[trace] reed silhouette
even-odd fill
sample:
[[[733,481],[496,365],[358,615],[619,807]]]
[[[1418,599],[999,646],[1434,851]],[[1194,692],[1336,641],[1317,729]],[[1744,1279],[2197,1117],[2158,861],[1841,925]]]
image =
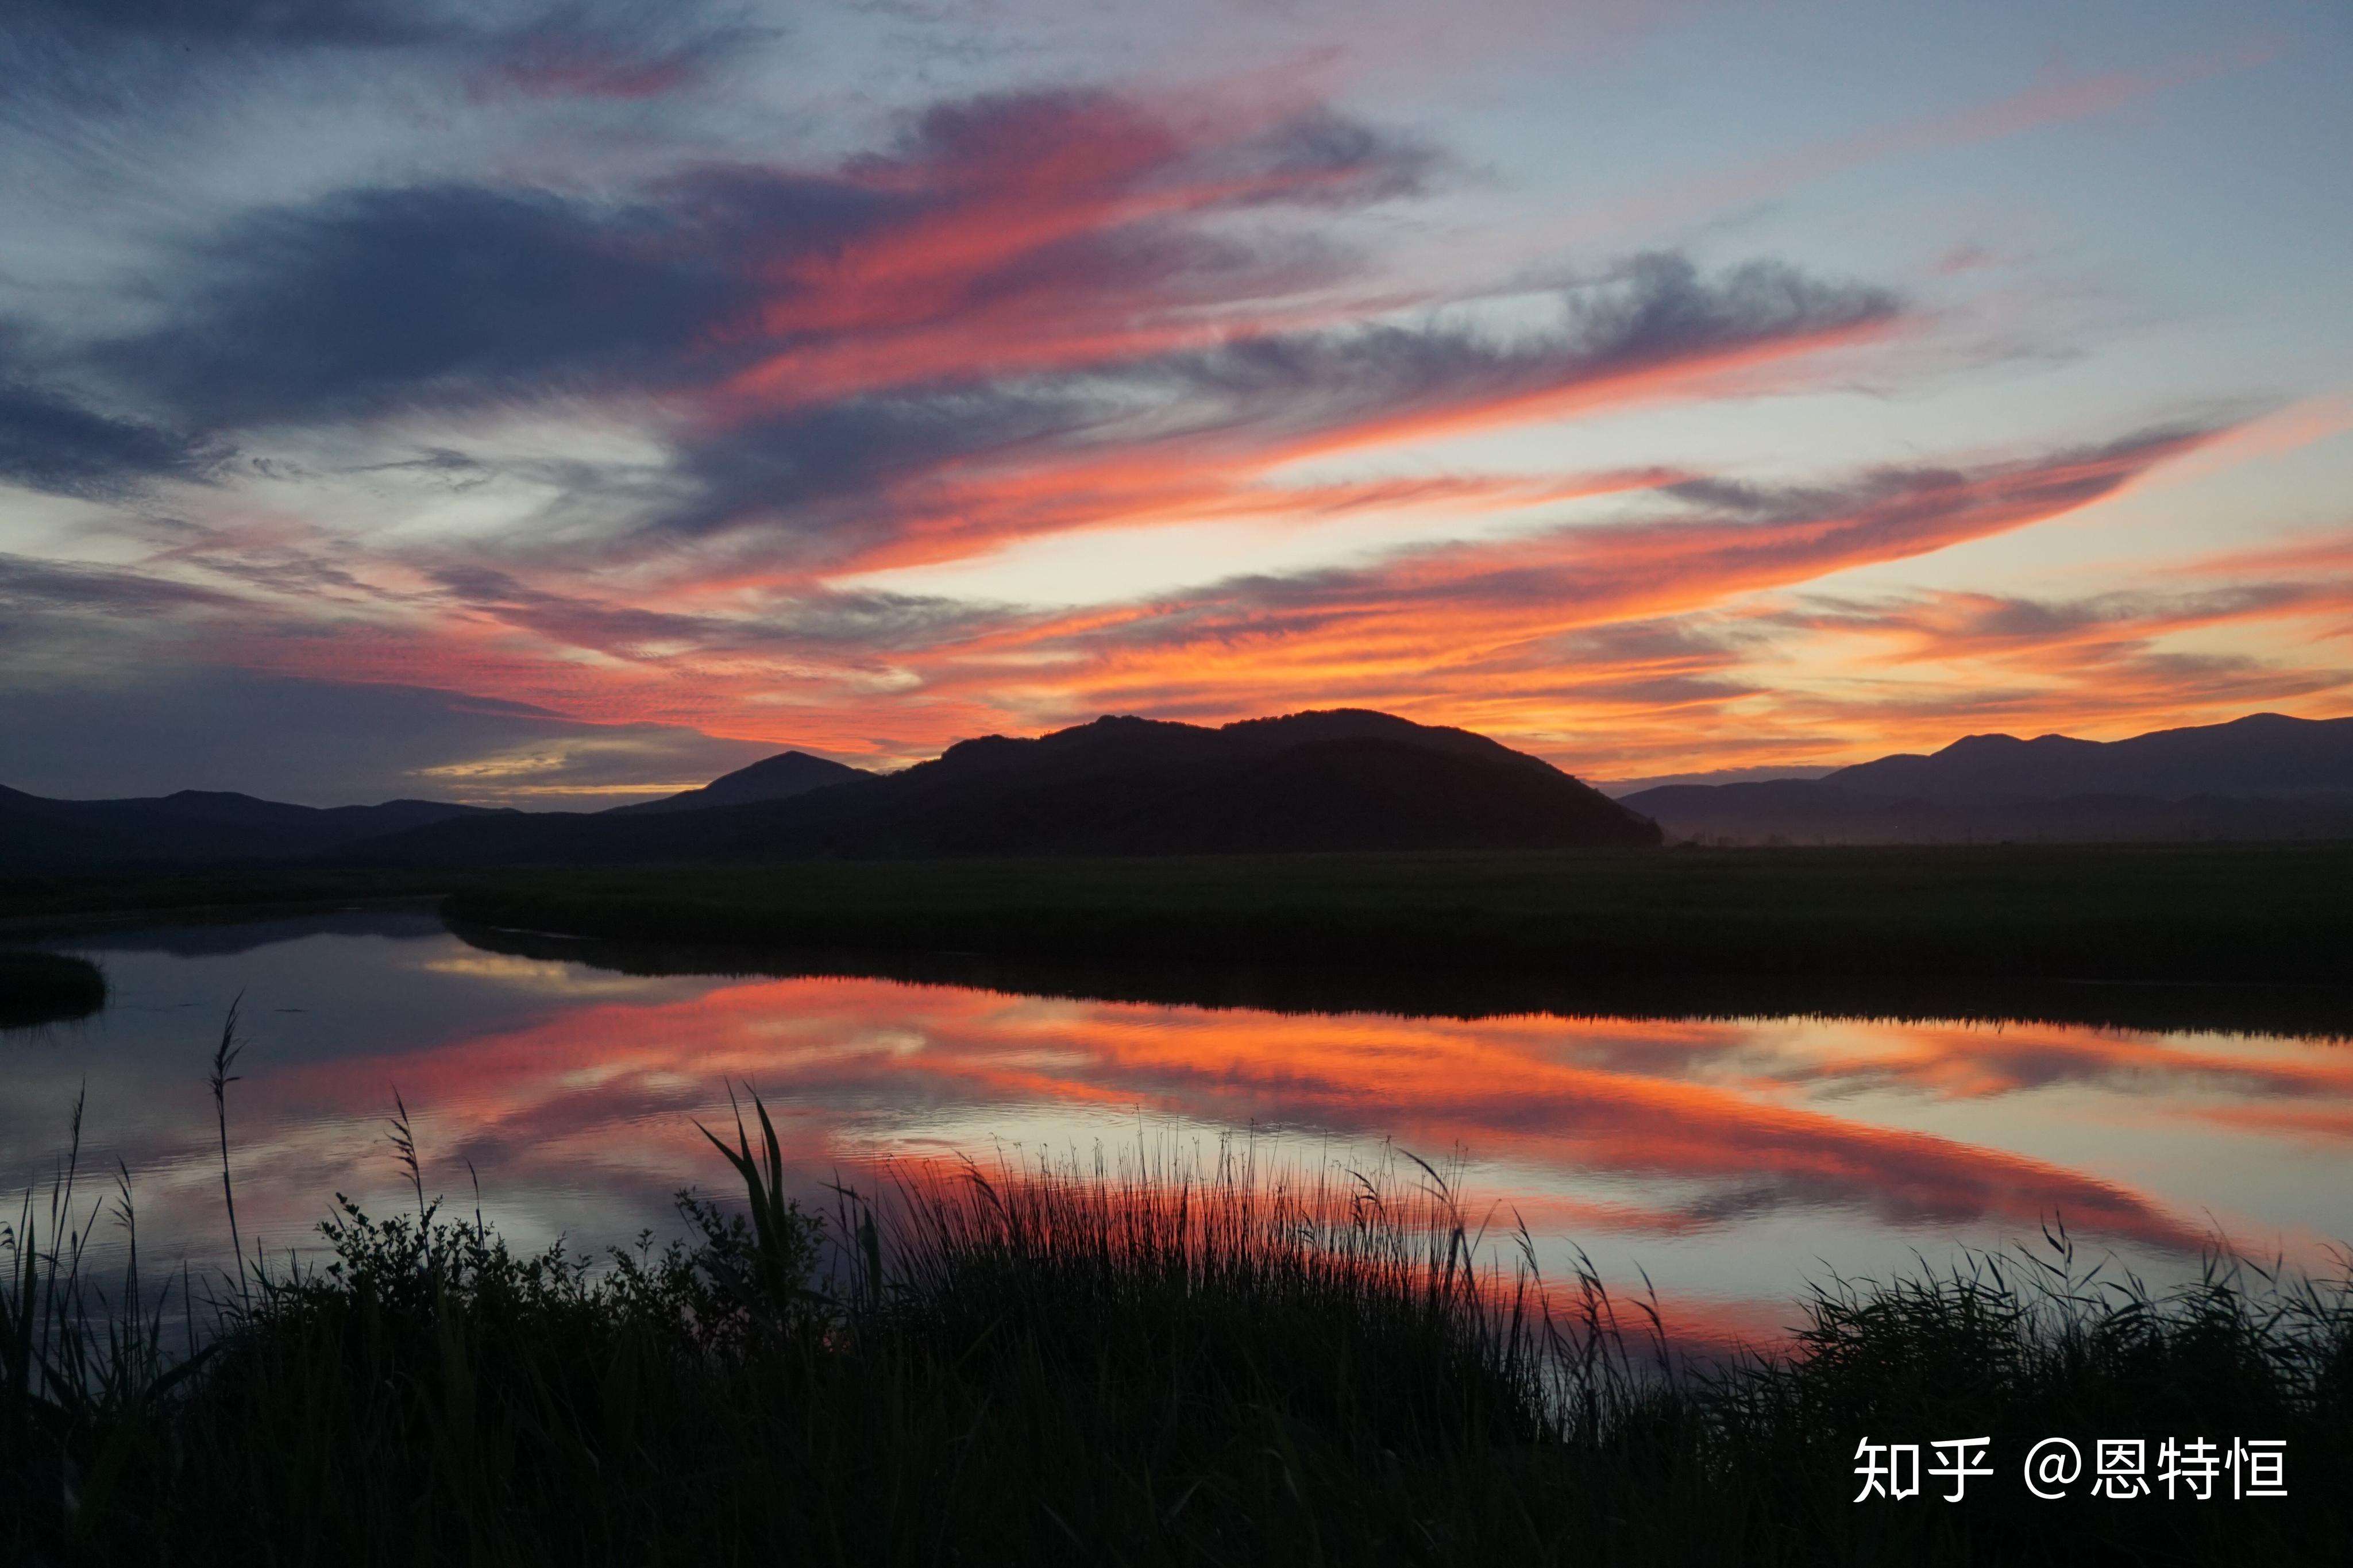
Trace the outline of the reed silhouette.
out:
[[[730,1136],[711,1135],[743,1186],[744,1208],[684,1193],[687,1238],[590,1257],[558,1246],[519,1255],[484,1221],[445,1218],[404,1105],[396,1119],[419,1211],[380,1220],[339,1199],[321,1266],[240,1264],[234,1289],[179,1278],[151,1297],[139,1278],[131,1181],[87,1205],[75,1193],[79,1122],[48,1197],[0,1233],[0,1550],[21,1562],[643,1563],[770,1556],[805,1562],[1341,1563],[2341,1562],[2353,1462],[2353,1284],[2259,1269],[2217,1252],[2198,1281],[2162,1291],[2080,1263],[2057,1230],[2031,1250],[1815,1289],[1790,1342],[1704,1358],[1682,1352],[1652,1301],[1615,1300],[1588,1265],[1556,1287],[1538,1278],[1525,1232],[1482,1226],[1444,1173],[1403,1155],[1391,1170],[1301,1174],[1228,1147],[1213,1161],[1144,1147],[1120,1160],[899,1165],[809,1211],[790,1197],[769,1112],[755,1094]],[[2200,1434],[2284,1439],[2290,1496],[2261,1502],[2034,1502],[2009,1471],[2031,1439]],[[1987,1436],[2000,1472],[1962,1503],[1854,1504],[1856,1442]],[[124,1279],[110,1293],[83,1273],[93,1232],[111,1223],[132,1237]]]

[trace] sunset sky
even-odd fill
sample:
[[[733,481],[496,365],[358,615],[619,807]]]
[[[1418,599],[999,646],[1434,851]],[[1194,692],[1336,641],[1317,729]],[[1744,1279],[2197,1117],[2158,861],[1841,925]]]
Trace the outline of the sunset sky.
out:
[[[1113,711],[1198,721],[1347,705],[1477,729],[1596,781],[1847,763],[1991,730],[2107,738],[2258,711],[2353,715],[2353,20],[2342,2],[1708,5],[1652,0],[1265,0],[804,5],[28,0],[0,33],[0,784],[65,796],[224,787],[320,805],[409,795],[585,808],[686,786],[786,746],[889,767],[984,732],[1032,733]]]

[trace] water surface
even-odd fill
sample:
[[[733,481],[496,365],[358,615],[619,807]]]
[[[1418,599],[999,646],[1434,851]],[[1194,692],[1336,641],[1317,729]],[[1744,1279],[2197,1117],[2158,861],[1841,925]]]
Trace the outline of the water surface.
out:
[[[2325,1268],[2330,1243],[2353,1236],[2353,1050],[2322,1038],[2060,1025],[1792,1018],[1426,1017],[1087,1000],[871,977],[621,973],[549,942],[477,946],[420,911],[112,932],[61,943],[104,964],[113,991],[106,1011],[84,1024],[0,1036],[0,1181],[12,1192],[45,1179],[63,1147],[71,1103],[86,1089],[85,1173],[132,1173],[143,1257],[219,1261],[228,1251],[206,1058],[230,1001],[241,994],[247,1048],[228,1100],[239,1222],[275,1250],[307,1247],[335,1192],[386,1211],[414,1201],[383,1132],[396,1091],[409,1107],[428,1187],[484,1213],[515,1239],[601,1246],[676,1230],[670,1194],[726,1175],[693,1124],[727,1117],[727,1084],[752,1083],[768,1100],[805,1189],[888,1159],[1199,1149],[1237,1142],[1307,1168],[1376,1166],[1393,1145],[1461,1168],[1467,1194],[1503,1226],[1524,1220],[1555,1271],[1580,1247],[1616,1282],[1644,1271],[1689,1329],[1769,1332],[1809,1277],[1883,1274],[1913,1258],[2032,1237],[2055,1216],[2081,1247],[2163,1279],[2187,1272],[2218,1233],[2243,1250]]]

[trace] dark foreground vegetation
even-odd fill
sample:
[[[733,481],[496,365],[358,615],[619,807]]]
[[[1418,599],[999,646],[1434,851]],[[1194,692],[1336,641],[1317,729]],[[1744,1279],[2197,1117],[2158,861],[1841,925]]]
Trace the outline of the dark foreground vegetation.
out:
[[[164,917],[176,921],[248,917],[259,910],[289,913],[334,910],[374,901],[442,895],[470,879],[448,873],[247,866],[172,870],[106,871],[0,876],[0,933],[39,934]]]
[[[448,899],[451,917],[478,924],[638,941],[978,952],[1000,956],[1520,975],[1604,988],[1624,981],[1729,976],[1780,981],[1882,979],[2346,984],[2353,981],[2353,844],[2279,846],[1881,847],[913,862],[812,862],[754,868],[515,873],[476,880]]]
[[[772,1133],[727,1151],[745,1184],[748,1215],[681,1197],[696,1241],[590,1264],[562,1250],[521,1258],[480,1222],[418,1214],[380,1222],[348,1207],[325,1227],[332,1264],[221,1282],[186,1344],[132,1270],[111,1300],[80,1279],[79,1258],[96,1228],[132,1221],[128,1184],[100,1205],[63,1189],[0,1239],[0,1560],[25,1563],[2342,1563],[2353,1521],[2353,1304],[2346,1286],[2302,1283],[2216,1263],[2200,1284],[2163,1295],[2075,1268],[2065,1248],[1872,1285],[1832,1285],[1806,1301],[1792,1350],[1682,1363],[1588,1279],[1547,1303],[1526,1274],[1499,1278],[1442,1185],[1283,1188],[1243,1168],[1198,1184],[1170,1171],[913,1173],[818,1221],[784,1201]],[[2284,1439],[2286,1499],[2133,1500],[2034,1501],[2019,1478],[2024,1451],[2042,1437],[2192,1436]],[[1963,1500],[1854,1501],[1856,1443],[1988,1436],[1994,1472]]]
[[[107,988],[103,973],[86,959],[34,950],[0,948],[0,1028],[22,1027],[79,1018],[98,1012],[105,1003]]]

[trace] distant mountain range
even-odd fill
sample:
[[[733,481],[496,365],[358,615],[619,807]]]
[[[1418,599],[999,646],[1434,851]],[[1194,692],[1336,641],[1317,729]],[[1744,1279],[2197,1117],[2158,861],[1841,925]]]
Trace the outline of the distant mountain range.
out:
[[[872,776],[864,771],[797,751],[790,751],[756,763],[712,781],[709,784],[655,801],[611,808],[600,816],[612,816],[664,814],[786,799],[828,785]]]
[[[1113,717],[1030,740],[991,737],[957,743],[935,760],[881,775],[790,751],[669,798],[594,813],[527,812],[417,800],[320,809],[208,791],[136,799],[58,801],[0,787],[0,873],[269,861],[458,867],[843,858],[1544,848],[1658,844],[1663,837],[1734,844],[2353,838],[2353,720],[2307,721],[2270,714],[2104,743],[2058,737],[1969,736],[1931,755],[1893,755],[1814,778],[1651,787],[1613,801],[1545,762],[1462,730],[1423,726],[1377,712],[1342,709],[1208,727]]]
[[[785,752],[671,798],[596,813],[532,813],[414,801],[326,810],[195,791],[139,801],[57,801],[0,789],[0,867],[25,870],[296,859],[417,867],[976,855],[1242,853],[1356,850],[1540,848],[1660,843],[1657,826],[1546,763],[1465,731],[1424,726],[1377,712],[1342,710],[1238,722],[1219,729],[1115,717],[1028,741],[993,737],[958,743],[934,761],[878,775],[798,752]]]
[[[365,840],[480,812],[480,808],[424,800],[396,800],[375,805],[319,808],[273,802],[235,793],[183,791],[166,796],[92,800],[54,800],[0,786],[0,870],[307,858],[331,855]]]
[[[1810,779],[1662,786],[1623,795],[1620,803],[1656,820],[1672,837],[1705,841],[1828,843],[2250,839],[2353,837],[2353,719],[2316,721],[2261,713],[2223,724],[2158,731],[2110,743],[2049,735],[2027,741],[2002,734],[1968,736],[1930,755],[1895,754]]]

